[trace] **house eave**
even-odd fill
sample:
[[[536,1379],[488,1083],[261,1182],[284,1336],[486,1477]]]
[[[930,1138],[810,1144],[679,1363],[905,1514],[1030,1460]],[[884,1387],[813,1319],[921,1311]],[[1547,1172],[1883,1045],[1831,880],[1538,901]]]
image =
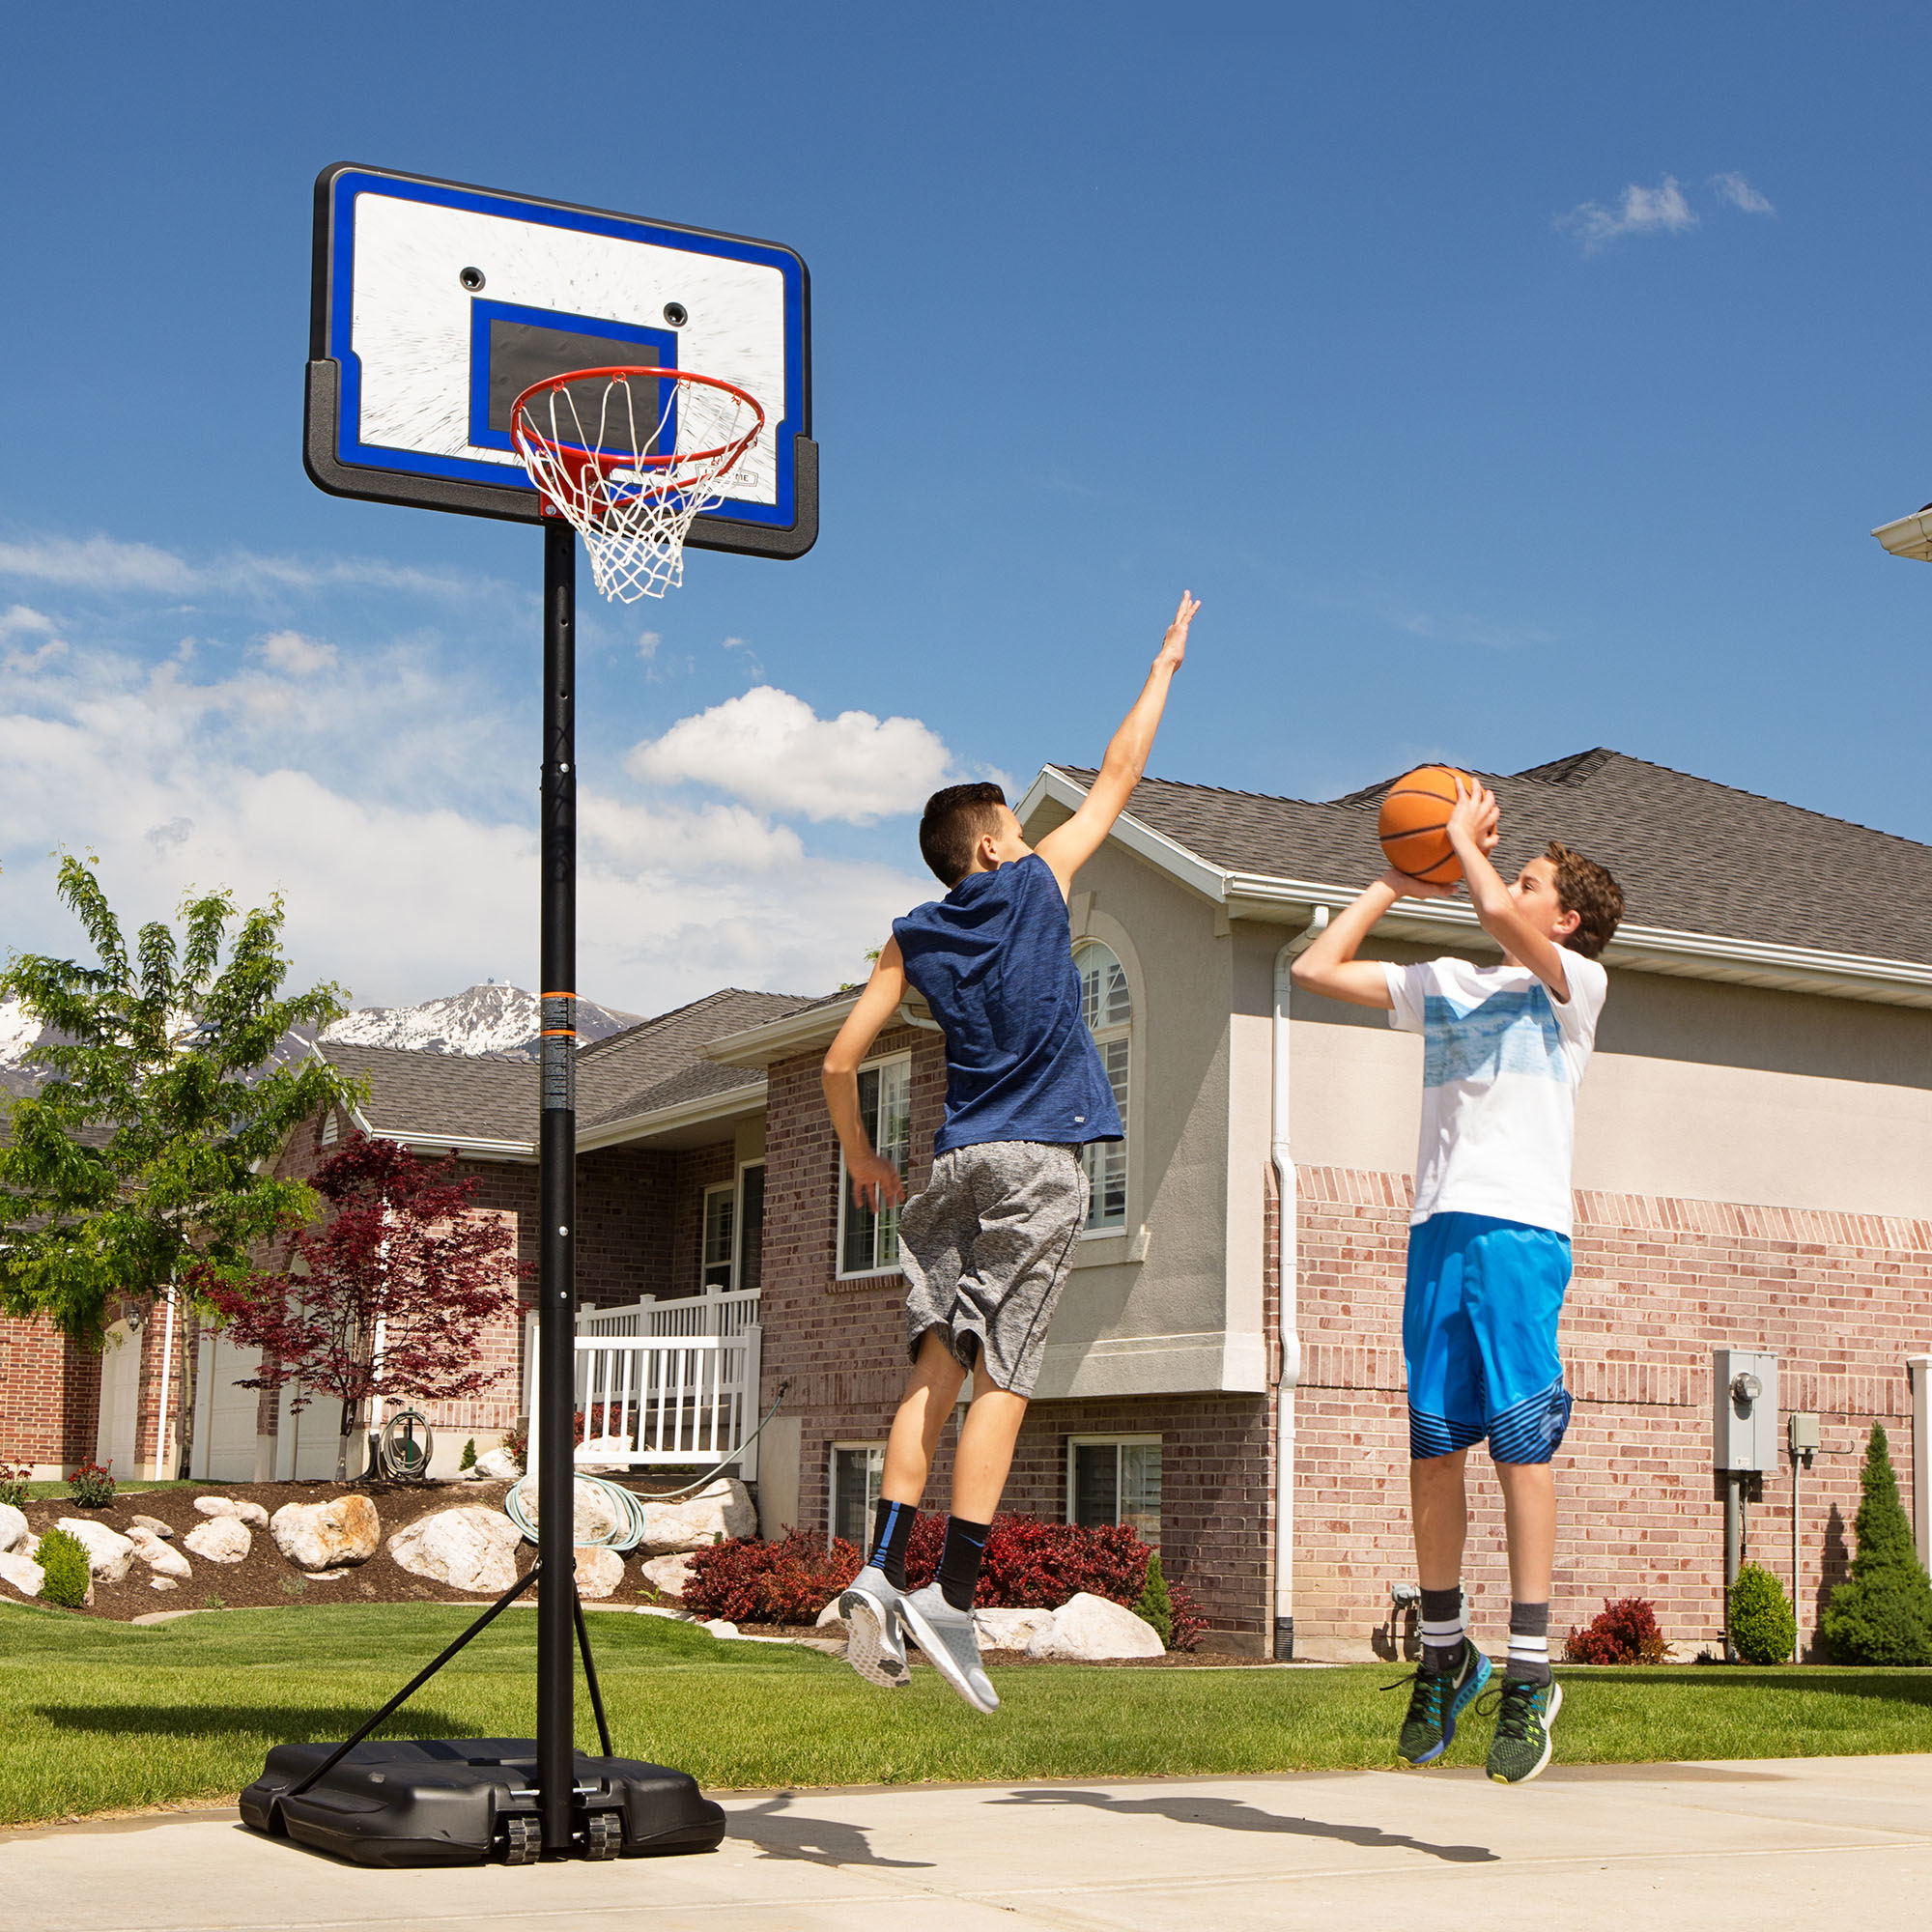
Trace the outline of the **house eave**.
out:
[[[1605,964],[1620,969],[1932,1010],[1932,965],[1625,923],[1604,955]],[[1301,926],[1320,906],[1336,912],[1355,899],[1360,888],[1219,868],[1123,812],[1112,835],[1123,847],[1221,909],[1226,919]],[[1465,901],[1404,900],[1377,925],[1383,935],[1434,943],[1493,947]],[[1047,800],[1076,810],[1086,792],[1060,768],[1044,766],[1015,810],[1023,824]]]
[[[860,994],[855,989],[850,995],[771,1022],[714,1039],[700,1049],[703,1057],[723,1065],[764,1069],[780,1060],[794,1057],[817,1045],[829,1044],[856,1005]]]
[[[611,1146],[683,1138],[691,1128],[729,1122],[763,1113],[767,1099],[767,1083],[762,1079],[724,1092],[610,1122],[578,1133],[576,1145],[579,1153]]]

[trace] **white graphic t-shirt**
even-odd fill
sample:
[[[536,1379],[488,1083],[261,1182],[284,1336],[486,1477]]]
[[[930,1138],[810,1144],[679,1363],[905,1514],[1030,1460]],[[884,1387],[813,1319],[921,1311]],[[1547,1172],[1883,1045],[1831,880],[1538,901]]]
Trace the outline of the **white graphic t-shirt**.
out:
[[[1437,1213],[1470,1212],[1570,1234],[1575,1099],[1607,992],[1607,974],[1599,962],[1566,952],[1564,964],[1570,998],[1559,1004],[1527,967],[1475,965],[1454,956],[1407,966],[1385,965],[1394,1027],[1425,1037],[1424,1088],[1412,1226]]]

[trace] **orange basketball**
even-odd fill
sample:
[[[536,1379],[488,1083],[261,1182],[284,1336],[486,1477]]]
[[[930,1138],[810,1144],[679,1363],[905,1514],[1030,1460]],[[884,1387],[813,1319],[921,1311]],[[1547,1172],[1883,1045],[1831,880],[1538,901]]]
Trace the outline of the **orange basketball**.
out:
[[[1384,798],[1378,814],[1378,835],[1383,853],[1392,867],[1407,875],[1437,884],[1452,884],[1463,878],[1463,867],[1452,848],[1445,828],[1455,803],[1458,778],[1466,791],[1471,783],[1468,775],[1448,767],[1431,766],[1415,769],[1398,780]]]

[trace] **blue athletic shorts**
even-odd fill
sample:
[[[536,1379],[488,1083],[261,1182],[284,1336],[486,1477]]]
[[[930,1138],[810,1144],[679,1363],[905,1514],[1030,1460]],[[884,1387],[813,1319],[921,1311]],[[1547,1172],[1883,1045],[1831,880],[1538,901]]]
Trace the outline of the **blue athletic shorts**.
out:
[[[1494,1463],[1532,1464],[1549,1463],[1567,1429],[1572,1400],[1564,1388],[1556,1340],[1563,1299],[1572,1269],[1570,1240],[1551,1230],[1472,1213],[1435,1213],[1410,1229],[1403,1327],[1408,1394],[1411,1457],[1420,1461],[1446,1455],[1488,1437]]]

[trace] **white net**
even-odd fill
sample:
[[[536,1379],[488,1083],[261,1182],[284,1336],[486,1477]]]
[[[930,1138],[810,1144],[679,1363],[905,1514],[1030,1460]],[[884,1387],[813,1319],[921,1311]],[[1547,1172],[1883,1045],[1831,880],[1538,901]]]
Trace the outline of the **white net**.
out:
[[[643,368],[593,370],[537,384],[519,398],[513,412],[512,440],[544,501],[582,534],[598,590],[613,602],[661,595],[681,582],[683,543],[695,518],[724,500],[721,485],[764,426],[764,410],[752,396],[733,386],[691,372]]]

